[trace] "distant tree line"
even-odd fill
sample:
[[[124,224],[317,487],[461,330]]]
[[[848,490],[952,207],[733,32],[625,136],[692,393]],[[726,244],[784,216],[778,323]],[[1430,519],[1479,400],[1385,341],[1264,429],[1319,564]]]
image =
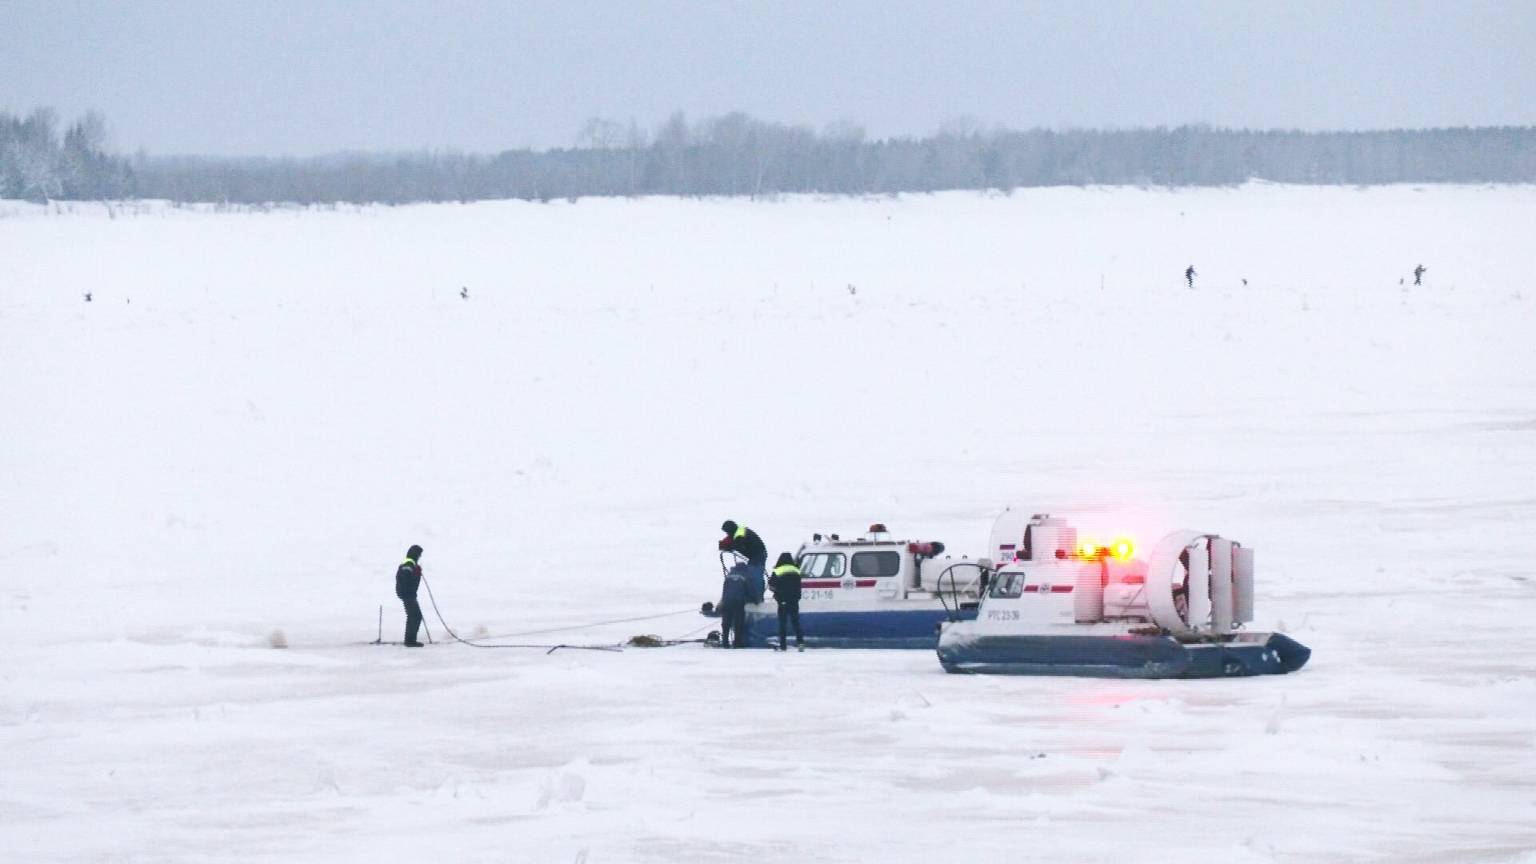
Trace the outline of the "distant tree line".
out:
[[[1300,184],[1471,183],[1536,183],[1536,127],[1508,127],[1352,132],[1248,131],[1195,126],[1124,130],[1019,131],[953,127],[924,138],[868,139],[861,128],[841,123],[823,130],[766,122],[735,113],[691,123],[677,113],[652,132],[606,120],[590,120],[571,149],[509,150],[493,155],[438,153],[337,155],[302,159],[114,156],[103,153],[104,123],[93,113],[56,138],[52,113],[41,108],[24,120],[0,113],[0,198],[158,198],[181,202],[397,203],[497,199],[547,200],[588,196],[681,195],[769,196],[784,193],[869,194],[1070,185],[1205,186],[1235,184],[1251,179]]]
[[[103,116],[92,111],[70,126],[60,135],[57,114],[49,108],[37,108],[24,118],[0,112],[0,198],[18,198],[44,201],[54,199],[119,199],[134,196],[136,189],[133,173],[127,161],[106,152],[106,125]]]

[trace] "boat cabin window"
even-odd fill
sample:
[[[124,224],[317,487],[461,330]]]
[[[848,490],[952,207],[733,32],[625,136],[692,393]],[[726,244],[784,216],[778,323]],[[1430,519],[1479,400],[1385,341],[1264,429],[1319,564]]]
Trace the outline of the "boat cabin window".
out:
[[[1026,580],[1026,574],[1021,571],[1011,571],[997,574],[994,578],[991,587],[990,596],[1004,599],[1021,597]]]
[[[805,578],[841,578],[846,573],[846,559],[842,553],[811,553],[804,556],[799,562],[799,566]]]
[[[854,553],[852,560],[852,569],[854,577],[877,578],[893,577],[899,574],[901,567],[901,554],[896,551],[873,551]]]

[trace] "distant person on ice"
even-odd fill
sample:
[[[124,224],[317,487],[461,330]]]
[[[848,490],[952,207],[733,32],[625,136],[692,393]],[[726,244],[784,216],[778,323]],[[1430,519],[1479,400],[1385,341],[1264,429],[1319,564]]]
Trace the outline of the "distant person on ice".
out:
[[[396,575],[396,594],[403,604],[406,614],[406,622],[404,643],[406,647],[424,647],[417,639],[418,631],[423,619],[421,609],[417,601],[417,593],[421,579],[421,569],[418,562],[423,550],[419,545],[413,545],[409,548],[405,561],[398,567]]]
[[[718,545],[721,550],[735,552],[746,559],[749,573],[748,586],[748,602],[761,603],[764,596],[766,560],[767,556],[765,545],[757,533],[730,520],[726,520],[721,527],[726,536],[720,540]]]
[[[804,643],[799,614],[799,602],[801,598],[801,587],[802,573],[796,564],[791,553],[783,552],[778,558],[769,580],[777,605],[778,630],[779,640],[778,650],[786,651],[786,623],[792,623],[796,638],[796,645],[799,650],[804,651]]]
[[[1414,285],[1418,286],[1422,284],[1422,275],[1428,270],[1421,264],[1416,266],[1413,272],[1415,277]]]
[[[1189,288],[1193,289],[1193,279],[1197,274],[1193,265],[1187,267],[1185,273],[1185,277]]]

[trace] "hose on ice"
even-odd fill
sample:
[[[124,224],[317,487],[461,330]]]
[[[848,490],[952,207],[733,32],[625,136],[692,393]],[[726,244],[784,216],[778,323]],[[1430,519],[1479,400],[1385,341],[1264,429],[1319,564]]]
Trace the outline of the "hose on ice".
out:
[[[462,637],[448,624],[436,600],[429,582],[423,573],[422,585],[426,588],[433,610],[443,629],[453,641],[476,648],[542,649],[548,654],[563,648],[569,649],[614,652],[621,652],[625,646],[621,643],[612,644],[532,643],[504,642],[500,640],[586,629],[599,626],[658,619],[687,614],[696,614],[697,610],[693,608],[651,615],[595,621],[586,623],[471,639]],[[663,647],[701,641],[685,638],[700,631],[694,630],[680,639],[638,643],[654,647]]]

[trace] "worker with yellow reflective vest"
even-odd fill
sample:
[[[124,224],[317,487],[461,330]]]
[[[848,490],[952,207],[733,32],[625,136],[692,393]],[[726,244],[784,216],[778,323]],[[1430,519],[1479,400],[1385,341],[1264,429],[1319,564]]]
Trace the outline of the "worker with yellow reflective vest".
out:
[[[779,642],[777,650],[786,651],[786,624],[792,623],[796,638],[797,650],[804,651],[804,641],[799,612],[802,573],[789,552],[783,552],[779,557],[768,581],[777,603],[778,628]]]
[[[764,543],[756,532],[731,520],[726,520],[721,527],[726,536],[720,540],[718,545],[721,550],[734,552],[746,560],[748,572],[748,603],[761,603],[764,596],[765,576],[767,553]]]
[[[417,639],[418,631],[423,619],[422,611],[417,600],[417,593],[421,578],[421,569],[418,562],[424,550],[418,545],[413,545],[408,549],[404,562],[397,568],[396,579],[396,594],[403,604],[406,614],[406,620],[404,646],[409,647],[424,647]]]

